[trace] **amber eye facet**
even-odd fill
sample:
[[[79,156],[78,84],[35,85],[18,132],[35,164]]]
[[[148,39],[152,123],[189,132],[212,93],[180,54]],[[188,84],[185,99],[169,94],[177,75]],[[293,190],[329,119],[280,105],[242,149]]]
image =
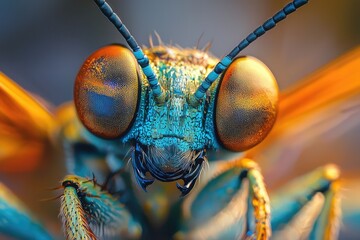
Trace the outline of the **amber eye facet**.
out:
[[[79,119],[88,130],[99,137],[110,139],[119,138],[131,127],[131,124],[135,117],[139,98],[140,80],[140,76],[137,63],[131,51],[124,47],[119,45],[110,45],[102,48],[90,55],[82,66],[77,76],[75,84],[74,99],[77,112]]]
[[[277,113],[278,93],[278,89],[276,81],[272,73],[262,62],[255,58],[251,57],[241,57],[234,60],[223,75],[218,87],[215,112],[215,123],[218,140],[222,145],[226,149],[237,152],[246,150],[260,143],[267,135],[270,131],[275,121]]]

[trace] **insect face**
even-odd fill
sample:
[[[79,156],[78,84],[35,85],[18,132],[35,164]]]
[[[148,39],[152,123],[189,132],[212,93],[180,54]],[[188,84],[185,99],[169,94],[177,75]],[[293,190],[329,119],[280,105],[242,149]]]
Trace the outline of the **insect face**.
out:
[[[128,50],[120,46],[108,46],[97,51],[86,60],[77,77],[75,87],[75,103],[81,121],[88,130],[100,138],[111,138],[134,143],[133,165],[136,178],[144,189],[154,181],[145,177],[147,171],[159,181],[174,181],[180,179],[184,180],[184,186],[177,185],[184,195],[190,191],[201,171],[202,165],[206,159],[205,150],[223,148],[233,151],[242,151],[259,143],[269,132],[275,120],[277,99],[277,87],[273,76],[266,66],[254,58],[239,57],[209,90],[205,99],[195,106],[190,102],[191,97],[207,75],[215,65],[216,59],[201,51],[192,49],[187,50],[164,46],[159,46],[145,50],[165,95],[163,102],[159,103],[151,92],[151,88],[141,73],[139,74],[134,59]]]
[[[164,102],[158,103],[151,93],[149,87],[145,90],[143,102],[140,106],[138,119],[142,127],[135,129],[132,137],[137,143],[133,159],[135,174],[140,184],[144,188],[152,182],[144,177],[148,170],[156,179],[163,181],[171,181],[183,179],[185,186],[177,185],[184,195],[188,193],[194,185],[196,180],[200,173],[205,156],[204,150],[211,146],[214,141],[212,127],[208,126],[212,124],[212,115],[208,110],[210,101],[205,101],[194,107],[189,102],[189,98],[200,84],[205,75],[214,67],[215,60],[206,53],[196,50],[183,50],[172,47],[160,46],[144,50],[152,63],[152,67],[166,96]]]
[[[183,195],[189,193],[200,173],[207,149],[217,149],[221,147],[235,152],[247,150],[262,141],[270,131],[276,118],[278,93],[276,81],[271,73],[264,64],[252,58],[235,58],[239,52],[298,8],[307,3],[307,0],[296,0],[290,3],[250,34],[219,62],[200,51],[179,49],[174,47],[161,46],[143,51],[120,19],[104,0],[95,0],[101,11],[112,22],[128,43],[142,72],[139,76],[134,58],[124,48],[108,55],[108,49],[100,50],[89,58],[78,75],[75,87],[75,102],[78,114],[85,127],[98,137],[118,139],[125,143],[131,142],[134,148],[132,160],[136,181],[144,189],[155,180],[146,178],[147,172],[160,181],[174,181],[180,179],[184,180],[184,185],[177,185]]]

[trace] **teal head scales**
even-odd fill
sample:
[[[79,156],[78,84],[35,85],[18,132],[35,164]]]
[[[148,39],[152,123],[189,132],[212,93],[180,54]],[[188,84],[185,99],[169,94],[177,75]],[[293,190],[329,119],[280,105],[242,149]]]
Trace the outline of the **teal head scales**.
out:
[[[215,95],[215,88],[211,89],[207,100],[195,107],[190,104],[189,99],[206,75],[214,66],[217,60],[204,52],[193,49],[182,49],[166,46],[157,46],[157,47],[144,50],[151,61],[166,96],[163,104],[157,104],[144,83],[143,94],[144,98],[141,100],[135,125],[138,124],[129,135],[128,139],[136,139],[136,145],[132,161],[135,171],[139,184],[145,188],[153,181],[144,178],[146,170],[150,172],[156,179],[163,181],[173,181],[179,179],[184,179],[184,186],[176,184],[183,194],[187,194],[191,189],[200,173],[205,156],[205,150],[217,146],[212,119],[213,119],[214,103],[210,97]]]
[[[278,90],[275,78],[267,67],[257,59],[249,57],[235,58],[241,51],[301,6],[307,3],[307,0],[295,0],[287,5],[245,38],[227,55],[220,62],[203,51],[192,49],[182,49],[162,45],[142,50],[121,20],[104,0],[94,0],[106,17],[110,20],[125,39],[131,51],[122,46],[111,46],[105,47],[92,54],[83,65],[77,77],[75,85],[75,105],[79,119],[87,130],[85,134],[95,141],[107,139],[108,144],[114,146],[124,143],[130,143],[133,149],[131,160],[137,182],[144,190],[156,179],[167,182],[182,179],[185,184],[177,186],[184,196],[191,191],[200,173],[206,157],[206,150],[224,149],[236,152],[244,151],[258,144],[267,136],[275,121],[277,113]],[[154,178],[147,178],[148,171]]]

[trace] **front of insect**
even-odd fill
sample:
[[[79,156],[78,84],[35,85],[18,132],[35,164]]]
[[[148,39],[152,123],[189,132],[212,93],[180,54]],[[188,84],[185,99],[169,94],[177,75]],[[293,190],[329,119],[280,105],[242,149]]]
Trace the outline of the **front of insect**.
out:
[[[193,105],[190,100],[197,88],[216,63],[216,59],[199,50],[183,50],[168,46],[160,46],[144,50],[150,59],[154,71],[158,77],[160,86],[165,95],[161,101],[154,98],[151,88],[137,67],[135,60],[131,55],[130,51],[121,46],[116,45],[103,48],[91,55],[82,68],[77,78],[75,89],[75,101],[80,119],[88,130],[100,138],[115,138],[115,141],[127,143],[133,149],[132,162],[136,179],[143,189],[154,181],[145,177],[147,171],[156,179],[166,182],[182,179],[185,186],[177,185],[183,195],[189,193],[201,171],[203,164],[207,160],[206,151],[213,150],[243,151],[255,145],[265,137],[274,123],[277,107],[277,87],[274,77],[264,64],[254,58],[244,57],[237,59],[209,91],[203,101]]]
[[[111,173],[106,179],[106,184],[126,167],[127,155],[129,151],[132,168],[132,179],[144,190],[156,180],[163,182],[175,182],[183,197],[191,192],[205,165],[221,160],[215,157],[245,151],[260,143],[269,133],[275,122],[278,106],[278,88],[273,74],[263,63],[252,57],[236,57],[240,51],[307,1],[295,1],[289,4],[253,32],[220,61],[206,52],[195,49],[182,49],[162,44],[145,49],[141,49],[125,26],[105,1],[95,1],[101,10],[125,38],[131,50],[119,45],[106,46],[91,54],[81,68],[76,79],[74,94],[76,112],[81,123],[77,125],[81,136],[90,144],[114,157],[106,160]],[[269,201],[261,176],[255,164],[246,158],[223,164],[214,164],[216,171],[205,173],[206,185],[201,187],[183,205],[183,213],[195,208],[190,215],[185,213],[171,234],[177,233],[176,237],[195,238],[212,238],[210,229],[217,229],[213,237],[238,237],[255,236],[260,239],[265,239],[270,236],[270,216]],[[154,217],[162,206],[154,200],[148,200],[156,204],[143,204],[142,208],[148,209],[147,217],[157,219],[160,225],[173,216]],[[207,222],[203,217],[221,219],[217,215],[229,211],[239,212],[237,216],[229,220],[222,220],[223,227],[216,226],[216,222],[204,227]],[[91,167],[80,163],[75,154],[69,159],[75,159],[74,168],[69,171],[82,176],[89,176]],[[90,215],[94,208],[87,203],[91,197],[98,194],[88,193],[89,189],[79,191],[79,196],[82,207]],[[212,209],[203,209],[198,205],[204,194],[208,197]],[[131,206],[123,209],[131,223],[140,217],[131,218]],[[70,225],[71,214],[63,215],[65,226]],[[62,209],[70,208],[65,202],[66,194],[62,201]],[[112,211],[109,207],[99,215],[105,215]],[[245,211],[251,217],[243,223]],[[156,199],[156,194],[151,194],[145,198]],[[135,224],[123,223],[132,230]],[[220,193],[222,188],[228,189],[228,193]],[[251,206],[244,210],[247,200]],[[230,203],[235,200],[239,202],[235,206]],[[107,174],[97,171],[96,176]],[[145,227],[144,232],[154,231]],[[199,233],[203,227],[207,233]],[[214,202],[217,198],[223,201]],[[101,190],[108,190],[106,186]],[[116,206],[115,201],[111,205]]]
[[[170,238],[183,239],[268,239],[273,232],[276,238],[283,239],[293,235],[290,228],[297,222],[309,224],[302,228],[299,238],[306,236],[311,239],[327,239],[337,235],[338,187],[336,183],[339,173],[335,166],[329,165],[316,170],[274,197],[272,219],[270,212],[270,201],[258,166],[249,157],[249,150],[263,142],[273,128],[279,110],[278,89],[275,78],[269,69],[258,59],[246,56],[237,57],[240,51],[308,1],[298,0],[291,2],[251,33],[220,61],[205,50],[187,49],[161,44],[142,49],[119,18],[104,0],[94,0],[98,7],[124,37],[130,48],[120,45],[111,45],[103,47],[91,54],[82,65],[76,78],[74,92],[74,104],[67,105],[58,111],[59,124],[58,132],[64,147],[69,175],[65,177],[58,189],[62,189],[60,214],[67,239],[127,238],[134,239]],[[306,220],[299,220],[301,214],[310,215]]]

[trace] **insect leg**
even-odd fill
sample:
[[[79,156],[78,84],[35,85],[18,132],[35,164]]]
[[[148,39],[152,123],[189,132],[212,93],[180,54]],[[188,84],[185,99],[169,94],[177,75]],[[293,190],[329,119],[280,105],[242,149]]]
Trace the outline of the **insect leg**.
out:
[[[327,165],[316,170],[289,183],[273,195],[271,195],[272,215],[272,227],[274,234],[274,239],[286,239],[290,237],[292,239],[336,239],[338,233],[340,210],[339,185],[337,181],[339,174],[338,169],[333,165]]]
[[[73,175],[69,175],[63,180],[62,184],[64,188],[64,194],[61,199],[61,214],[64,229],[67,239],[95,239],[98,237],[122,237],[135,239],[140,237],[142,230],[140,225],[132,216],[125,206],[123,205],[115,198],[107,192],[103,190],[97,183],[91,180]]]
[[[179,233],[175,237],[189,239],[233,239],[237,238],[244,239],[267,239],[270,235],[270,208],[268,196],[260,173],[255,163],[248,159],[240,159],[240,160],[221,162],[212,165],[210,170],[206,176],[200,180],[206,180],[188,196],[183,205],[183,227]]]
[[[39,239],[43,240],[48,239],[52,239],[51,235],[47,232],[39,222],[34,219],[26,208],[14,194],[2,184],[0,182],[0,239],[2,235],[3,235],[18,239]]]

